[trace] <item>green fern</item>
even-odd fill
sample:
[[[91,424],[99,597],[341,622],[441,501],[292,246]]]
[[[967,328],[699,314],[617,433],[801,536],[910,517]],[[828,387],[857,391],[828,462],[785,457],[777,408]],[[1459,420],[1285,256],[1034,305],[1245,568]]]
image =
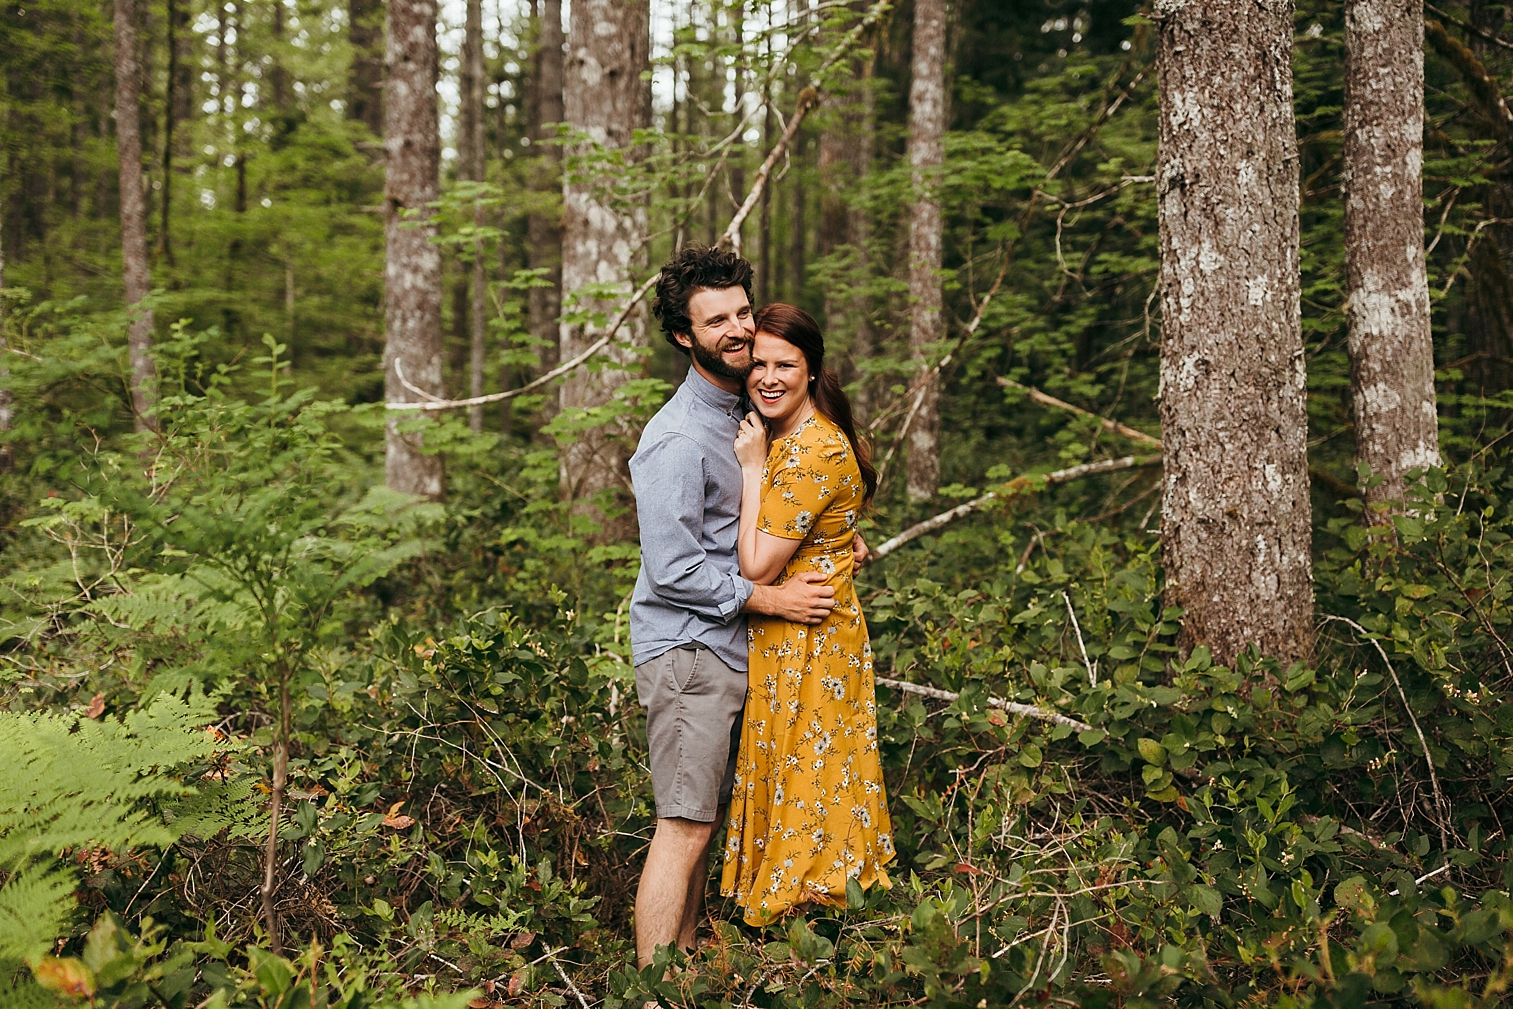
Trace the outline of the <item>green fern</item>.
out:
[[[195,690],[184,698],[160,693],[146,709],[98,722],[61,713],[0,713],[0,870],[9,874],[0,890],[0,978],[19,961],[31,961],[44,954],[73,911],[73,873],[53,859],[66,850],[87,847],[119,848],[167,845],[188,830],[211,834],[227,825],[244,832],[256,821],[239,781],[200,793],[174,772],[209,759],[216,743],[202,728],[214,717],[213,701]],[[178,816],[164,816],[156,807],[179,805]]]

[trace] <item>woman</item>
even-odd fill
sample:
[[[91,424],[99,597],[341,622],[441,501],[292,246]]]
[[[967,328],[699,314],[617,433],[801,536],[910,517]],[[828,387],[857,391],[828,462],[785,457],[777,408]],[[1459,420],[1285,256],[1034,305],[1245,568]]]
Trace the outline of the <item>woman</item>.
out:
[[[754,583],[774,584],[802,571],[822,571],[835,590],[835,608],[825,622],[813,627],[759,615],[749,618],[749,689],[730,811],[721,893],[735,897],[750,925],[766,924],[807,901],[844,905],[847,880],[892,886],[884,867],[895,855],[877,748],[876,714],[870,644],[853,583],[852,544],[859,515],[875,489],[876,475],[855,433],[850,406],[834,372],[823,368],[824,343],[815,320],[797,307],[775,303],[758,312],[748,395],[756,410],[743,421],[735,446],[744,479],[738,542],[741,573]]]

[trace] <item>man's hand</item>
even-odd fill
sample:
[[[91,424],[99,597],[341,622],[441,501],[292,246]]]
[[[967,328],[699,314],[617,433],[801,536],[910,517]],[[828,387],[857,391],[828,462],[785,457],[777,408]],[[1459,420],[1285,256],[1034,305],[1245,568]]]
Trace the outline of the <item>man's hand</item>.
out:
[[[797,623],[816,625],[828,617],[835,606],[834,588],[823,583],[826,576],[819,572],[801,572],[778,586],[756,585],[745,610],[774,616]]]
[[[853,543],[853,569],[859,569],[869,562],[871,552],[863,540],[862,534],[858,531],[854,534]]]

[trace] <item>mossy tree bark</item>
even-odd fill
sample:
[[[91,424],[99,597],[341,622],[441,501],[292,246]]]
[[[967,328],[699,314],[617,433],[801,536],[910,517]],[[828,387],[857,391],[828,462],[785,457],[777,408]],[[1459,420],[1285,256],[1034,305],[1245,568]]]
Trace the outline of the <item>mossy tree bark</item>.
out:
[[[647,221],[644,207],[611,196],[615,170],[612,160],[596,156],[595,148],[634,159],[633,133],[650,123],[650,89],[643,76],[649,69],[649,6],[646,0],[582,0],[571,5],[568,57],[565,64],[564,121],[589,139],[571,153],[580,160],[580,170],[565,180],[561,281],[566,294],[591,284],[612,285],[628,294],[632,290],[631,272],[644,264]],[[632,434],[612,421],[582,432],[562,453],[562,487],[568,498],[585,502],[607,490],[621,495],[629,490],[626,467]],[[561,410],[591,409],[609,404],[617,387],[642,370],[638,349],[646,344],[646,327],[642,314],[633,314],[604,356],[605,368],[575,371],[561,387]],[[561,358],[572,358],[600,336],[597,327],[591,323],[563,322],[558,333]],[[616,298],[579,299],[575,308],[616,314]]]
[[[1186,610],[1182,638],[1185,645],[1205,644],[1225,664],[1250,643],[1287,662],[1308,656],[1312,638],[1310,507],[1306,452],[1305,373],[1300,316],[1298,169],[1291,75],[1293,5],[1288,0],[1158,0],[1160,105],[1158,170],[1162,308],[1161,411],[1164,474],[1162,527],[1168,602]]]
[[[440,149],[437,98],[438,49],[435,31],[437,10],[434,0],[389,0],[384,113],[386,240],[385,291],[386,300],[385,391],[388,402],[412,401],[423,398],[406,387],[399,376],[433,396],[444,397],[441,328],[441,262],[428,206],[438,198]],[[427,424],[408,414],[392,413],[386,425],[386,484],[394,491],[439,500],[445,492],[441,457],[423,452],[423,432],[412,429]]]
[[[1422,198],[1424,47],[1423,0],[1351,0],[1345,8],[1344,171],[1344,226],[1351,381],[1357,461],[1385,479],[1364,491],[1368,501],[1403,500],[1406,472],[1439,464],[1429,296],[1424,255]]]

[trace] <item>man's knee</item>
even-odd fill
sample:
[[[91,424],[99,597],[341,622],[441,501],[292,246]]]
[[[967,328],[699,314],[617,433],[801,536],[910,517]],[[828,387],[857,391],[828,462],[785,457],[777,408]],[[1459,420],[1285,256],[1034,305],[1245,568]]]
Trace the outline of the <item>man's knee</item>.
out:
[[[709,822],[704,822],[681,818],[658,818],[656,829],[657,835],[682,846],[703,846],[708,844],[719,824],[719,819]]]

